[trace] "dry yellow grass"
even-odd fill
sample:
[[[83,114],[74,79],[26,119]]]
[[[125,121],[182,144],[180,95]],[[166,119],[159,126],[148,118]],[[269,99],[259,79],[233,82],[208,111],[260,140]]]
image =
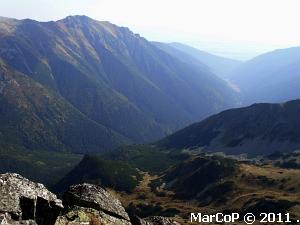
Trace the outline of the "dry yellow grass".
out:
[[[120,193],[114,192],[122,202],[124,206],[128,206],[131,203],[137,204],[141,203],[154,205],[157,204],[161,206],[165,209],[172,208],[178,209],[181,213],[180,216],[176,216],[174,219],[183,224],[191,224],[189,221],[190,212],[197,212],[208,214],[219,212],[221,212],[226,209],[234,211],[239,209],[248,201],[254,198],[262,198],[267,197],[269,198],[293,201],[300,201],[300,170],[276,168],[270,165],[260,166],[249,164],[240,164],[238,173],[234,176],[226,178],[235,182],[237,188],[233,192],[229,198],[229,200],[223,204],[217,206],[213,204],[204,207],[200,207],[196,201],[192,201],[182,200],[174,198],[174,193],[164,190],[165,196],[158,196],[153,192],[149,186],[150,182],[159,177],[150,175],[142,171],[143,179],[133,193],[129,194],[125,193]],[[300,218],[300,205],[290,209],[290,212]],[[260,179],[261,177],[276,182],[272,185],[265,185]],[[280,186],[283,182],[284,186],[281,190]]]

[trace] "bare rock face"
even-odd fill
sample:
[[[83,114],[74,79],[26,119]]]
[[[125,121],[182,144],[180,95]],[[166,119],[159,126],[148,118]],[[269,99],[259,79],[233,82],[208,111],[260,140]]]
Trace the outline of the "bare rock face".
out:
[[[49,225],[53,225],[56,219],[60,212],[63,208],[62,203],[56,196],[56,195],[47,190],[42,184],[32,182],[25,178],[17,174],[12,173],[0,174],[0,224],[30,224]]]
[[[59,217],[56,222],[56,225],[60,225],[67,224],[71,225],[88,224],[94,224],[98,225],[102,224],[109,225],[131,225],[129,217],[121,203],[121,202],[106,191],[100,187],[96,185],[89,184],[83,183],[85,184],[74,185],[70,187],[68,191],[64,194],[63,203],[66,208],[62,216]]]

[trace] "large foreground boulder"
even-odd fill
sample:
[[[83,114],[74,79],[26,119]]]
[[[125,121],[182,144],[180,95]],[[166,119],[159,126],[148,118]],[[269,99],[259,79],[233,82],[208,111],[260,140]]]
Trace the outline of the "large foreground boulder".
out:
[[[70,187],[68,191],[64,194],[63,203],[65,207],[65,211],[62,216],[57,219],[56,225],[69,224],[69,225],[86,224],[94,224],[98,225],[102,224],[109,225],[131,225],[129,217],[125,210],[120,201],[102,188],[100,186],[84,183],[85,184],[74,185]]]
[[[47,190],[42,184],[32,182],[25,178],[17,174],[12,173],[0,174],[0,224],[34,224],[36,223],[40,225],[53,225],[57,217],[60,213],[63,207],[61,201],[56,196],[56,195]]]

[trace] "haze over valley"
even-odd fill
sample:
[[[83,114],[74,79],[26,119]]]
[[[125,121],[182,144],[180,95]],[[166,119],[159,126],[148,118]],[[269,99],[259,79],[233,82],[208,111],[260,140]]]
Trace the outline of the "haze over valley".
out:
[[[241,218],[249,212],[258,218],[261,212],[288,215],[284,224],[300,222],[300,49],[295,29],[292,28],[295,4],[275,3],[268,1],[262,3],[246,1],[249,11],[257,9],[257,15],[254,19],[239,2],[233,0],[215,5],[202,0],[197,4],[193,0],[189,6],[175,1],[169,19],[164,16],[169,6],[164,3],[158,7],[155,18],[148,16],[153,6],[147,3],[148,11],[139,2],[120,3],[116,9],[112,10],[116,3],[101,1],[107,11],[97,14],[90,6],[96,7],[101,3],[90,0],[86,4],[76,0],[71,5],[65,0],[55,6],[46,1],[40,12],[28,14],[35,9],[34,0],[30,0],[22,13],[14,11],[11,4],[6,3],[0,11],[3,15],[0,19],[0,224],[27,224],[50,225],[77,224],[140,225],[167,225],[190,224],[190,212],[209,214],[237,212],[241,217],[235,224],[244,224]],[[280,8],[290,12],[281,22],[275,16]],[[265,19],[263,9],[269,9],[270,3],[274,6]],[[180,13],[183,6],[190,15]],[[212,13],[217,18],[210,18],[208,12]],[[234,11],[232,6],[236,6],[240,11]],[[241,22],[235,19],[239,14]],[[135,11],[130,6],[142,11]],[[268,25],[270,30],[263,30]]]

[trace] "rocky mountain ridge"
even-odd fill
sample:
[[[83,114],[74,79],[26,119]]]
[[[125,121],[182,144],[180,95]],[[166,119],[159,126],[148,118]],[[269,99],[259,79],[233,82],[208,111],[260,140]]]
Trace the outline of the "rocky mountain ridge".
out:
[[[90,121],[90,127],[98,127],[98,130],[89,135],[90,140],[84,139],[78,145],[79,151],[64,145],[53,147],[57,150],[64,148],[69,151],[82,153],[91,152],[98,152],[119,146],[127,140],[138,143],[143,143],[156,140],[190,123],[213,113],[235,105],[236,93],[221,79],[212,73],[198,66],[188,64],[179,60],[174,56],[163,51],[144,38],[124,27],[119,27],[108,22],[97,21],[85,16],[70,16],[58,21],[42,22],[31,20],[16,20],[4,18],[0,18],[0,58],[6,66],[21,74],[23,78],[41,86],[48,95],[55,95],[59,97],[53,99],[53,104],[62,102],[66,107],[60,107],[58,112],[62,114],[71,113]],[[45,130],[58,122],[51,117],[53,105],[48,105],[50,113],[44,115],[36,103],[34,108],[29,108],[30,113],[35,108],[37,116],[45,125]],[[79,133],[86,133],[86,122],[77,117],[77,123],[74,119],[72,128],[59,127],[54,129],[72,130],[75,125]],[[26,89],[29,94],[26,100],[35,102],[35,88],[30,86]],[[47,137],[37,138],[27,134],[22,136],[25,143],[33,139],[43,140],[53,143]],[[48,150],[42,145],[30,146],[18,145],[31,150]],[[77,141],[62,132],[58,139],[65,138],[64,143]],[[11,95],[11,99],[24,105],[25,99],[17,99],[17,96]],[[3,121],[8,131],[15,130],[16,126],[10,127]],[[89,144],[101,139],[96,148]],[[11,106],[9,113],[19,110]],[[10,91],[15,92],[16,86],[10,86]],[[0,80],[0,91],[5,83]],[[97,134],[105,138],[93,137]],[[8,106],[3,109],[8,110]],[[0,92],[0,101],[2,96]]]

